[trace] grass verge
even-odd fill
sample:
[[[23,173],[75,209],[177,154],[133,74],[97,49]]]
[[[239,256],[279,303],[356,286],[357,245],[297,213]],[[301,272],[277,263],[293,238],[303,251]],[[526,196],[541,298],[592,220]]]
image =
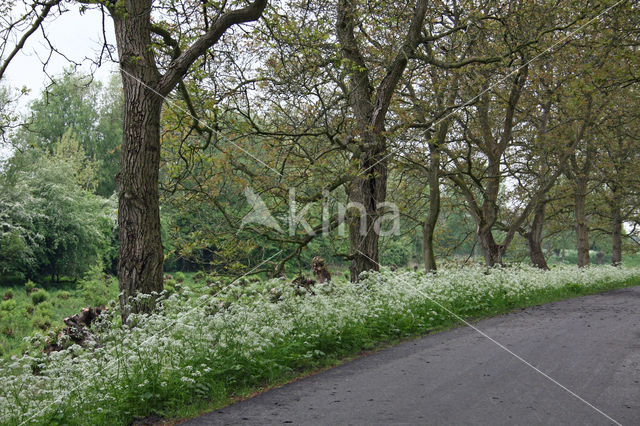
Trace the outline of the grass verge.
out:
[[[377,349],[410,337],[454,326],[458,323],[447,311],[452,311],[464,318],[486,317],[533,305],[640,284],[640,270],[628,268],[592,268],[558,267],[548,272],[522,267],[489,270],[477,267],[442,271],[434,275],[383,272],[367,275],[356,285],[318,284],[311,293],[282,281],[242,283],[211,294],[192,295],[187,288],[164,300],[157,314],[133,317],[137,327],[129,329],[118,324],[116,311],[97,328],[95,343],[85,348],[75,345],[46,357],[39,351],[37,338],[30,354],[0,366],[5,386],[0,391],[0,420],[11,425],[25,420],[29,424],[128,424],[135,419],[153,415],[168,418],[187,417],[228,404],[236,399],[333,365],[363,352]]]

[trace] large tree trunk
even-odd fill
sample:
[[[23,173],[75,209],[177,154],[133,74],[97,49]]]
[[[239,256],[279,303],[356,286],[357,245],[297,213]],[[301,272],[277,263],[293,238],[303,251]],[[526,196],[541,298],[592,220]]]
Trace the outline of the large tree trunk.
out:
[[[356,119],[359,134],[358,149],[353,151],[358,173],[351,184],[350,193],[350,202],[361,203],[365,212],[364,217],[351,214],[348,220],[350,239],[350,251],[352,258],[350,269],[351,281],[357,281],[361,272],[368,270],[379,270],[378,247],[379,236],[375,226],[381,213],[377,207],[386,200],[387,168],[387,150],[385,134],[385,118],[393,95],[410,58],[421,40],[421,32],[427,9],[427,0],[417,0],[414,12],[408,32],[404,41],[391,64],[387,67],[385,76],[375,90],[372,84],[366,61],[355,33],[358,23],[357,5],[349,0],[341,0],[337,2],[336,25],[336,32],[350,85],[348,94],[350,107]],[[366,228],[361,226],[366,219]]]
[[[616,194],[614,191],[613,200],[611,207],[612,211],[612,259],[611,261],[613,266],[620,266],[622,259],[622,224],[623,226],[622,214],[619,201],[616,198]]]
[[[148,294],[162,291],[163,253],[159,212],[158,175],[160,160],[160,137],[159,133],[161,101],[157,96],[147,90],[133,87],[139,86],[138,82],[131,84],[131,79],[124,76],[123,80],[126,103],[121,164],[118,176],[119,200],[118,220],[119,226],[119,263],[118,276],[123,305],[138,292]],[[132,306],[133,312],[145,312],[151,307],[153,303],[145,303],[144,306],[138,305]]]
[[[109,11],[113,19],[123,84],[125,106],[124,110],[123,141],[120,169],[117,176],[119,199],[119,259],[118,276],[121,293],[122,317],[125,322],[130,312],[147,312],[153,307],[155,301],[152,293],[162,291],[163,252],[160,227],[158,181],[160,158],[160,120],[163,100],[185,76],[193,63],[215,45],[230,27],[259,19],[267,5],[267,0],[255,0],[247,6],[220,14],[201,36],[183,51],[167,29],[152,26],[152,0],[125,0],[116,2],[102,2]],[[151,38],[152,31],[160,37],[172,51],[172,59],[161,76],[158,70]],[[130,298],[139,293],[149,295],[144,302],[130,304]]]
[[[482,226],[478,228],[477,236],[485,259],[485,263],[487,267],[501,266],[503,263],[502,258],[505,251],[505,246],[496,243],[490,227]]]
[[[160,119],[163,100],[155,88],[160,78],[151,49],[150,28],[150,1],[127,2],[127,16],[113,16],[123,81],[124,106],[123,142],[120,167],[117,177],[119,200],[118,218],[119,230],[119,261],[118,276],[124,320],[132,312],[147,312],[153,305],[153,300],[131,304],[130,299],[138,293],[149,294],[162,291],[163,252],[161,238],[159,207],[158,179],[160,160]]]
[[[546,200],[541,200],[536,207],[531,229],[526,235],[528,243],[530,259],[533,265],[541,269],[548,270],[549,268],[546,261],[544,253],[542,249],[542,239],[545,216]]]
[[[361,204],[364,208],[365,214],[350,214],[348,219],[350,242],[350,249],[353,256],[350,268],[350,277],[352,282],[356,282],[363,271],[372,270],[379,271],[379,235],[374,226],[378,220],[381,212],[378,208],[379,203],[385,202],[386,197],[387,175],[387,166],[385,146],[386,142],[382,136],[377,136],[377,143],[363,152],[360,157],[360,165],[366,172],[356,178],[352,183],[350,194],[350,202]]]
[[[587,223],[585,206],[587,189],[586,179],[580,178],[576,178],[576,186],[574,194],[574,213],[576,225],[577,249],[577,263],[579,267],[584,267],[589,265],[589,229]]]
[[[440,162],[440,154],[438,148],[435,144],[430,144],[429,185],[429,208],[427,217],[424,222],[422,227],[423,245],[423,254],[425,270],[428,272],[437,270],[435,258],[433,240],[435,227],[437,223],[440,211],[440,190],[439,186]]]

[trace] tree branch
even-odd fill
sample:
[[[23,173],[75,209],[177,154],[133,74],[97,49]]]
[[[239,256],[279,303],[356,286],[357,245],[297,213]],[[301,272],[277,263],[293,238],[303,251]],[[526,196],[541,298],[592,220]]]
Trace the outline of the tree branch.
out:
[[[230,11],[223,14],[215,21],[207,32],[170,63],[166,72],[162,77],[159,83],[158,88],[159,93],[165,96],[169,94],[177,84],[186,74],[191,65],[210,48],[216,44],[227,30],[234,25],[255,21],[260,18],[267,4],[267,0],[255,0],[252,4],[243,8]]]

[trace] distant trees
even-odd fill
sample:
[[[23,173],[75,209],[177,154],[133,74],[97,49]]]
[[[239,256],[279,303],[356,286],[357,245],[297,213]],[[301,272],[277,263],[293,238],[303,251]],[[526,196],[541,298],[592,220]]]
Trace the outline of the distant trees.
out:
[[[122,99],[120,78],[114,78],[105,88],[99,81],[92,81],[91,77],[69,69],[53,80],[40,96],[30,104],[29,113],[19,131],[11,138],[14,148],[23,151],[49,153],[53,152],[54,147],[67,132],[71,131],[86,155],[87,160],[95,163],[96,173],[93,191],[100,196],[109,197],[116,191],[115,178],[119,162],[119,150],[122,139]]]
[[[256,43],[246,43],[242,37],[229,37],[223,48],[247,53],[225,66],[221,58],[205,57],[201,69],[181,87],[181,112],[166,114],[167,131],[163,135],[165,158],[163,187],[175,207],[185,196],[194,202],[184,209],[208,218],[204,227],[183,221],[180,230],[190,229],[184,253],[198,253],[198,248],[236,259],[253,259],[240,264],[272,263],[278,275],[286,262],[295,263],[308,248],[322,247],[324,257],[351,261],[352,280],[361,270],[378,268],[381,245],[374,232],[360,232],[365,215],[368,226],[377,219],[375,205],[388,200],[403,207],[403,236],[423,231],[412,240],[422,244],[425,269],[436,270],[436,256],[471,248],[482,250],[488,265],[501,264],[511,243],[529,252],[532,263],[547,268],[543,241],[551,224],[545,222],[567,199],[551,193],[559,183],[568,192],[571,157],[595,131],[590,125],[585,95],[594,90],[593,76],[598,74],[597,61],[583,60],[584,51],[601,43],[592,37],[599,29],[611,25],[625,12],[608,3],[511,2],[508,8],[497,2],[464,1],[453,4],[427,5],[419,36],[410,44],[411,25],[419,21],[420,2],[407,4],[344,2],[336,0],[316,3],[293,2],[267,10],[264,20],[257,27]],[[331,218],[323,239],[300,232],[287,236],[269,227],[246,227],[234,233],[247,211],[242,190],[249,185],[260,195],[277,220],[287,215],[289,189],[295,191],[300,208],[311,201],[307,216],[312,229],[322,230],[322,203],[358,201],[369,211],[350,209],[345,225]],[[454,218],[465,227],[452,234],[448,227]],[[212,68],[226,70],[215,76],[201,70]],[[346,241],[336,230],[343,230],[348,229]],[[205,122],[190,120],[186,111]],[[571,212],[563,226],[575,218]]]
[[[46,277],[58,282],[62,277],[79,278],[94,265],[109,263],[110,250],[115,222],[114,202],[92,194],[85,186],[86,182],[91,182],[91,169],[83,161],[84,154],[80,151],[73,152],[68,149],[69,145],[74,146],[68,136],[53,146],[55,153],[42,155],[31,164],[18,168],[14,167],[11,173],[0,178],[0,271],[5,274],[18,275],[29,278]]]
[[[54,183],[66,175],[74,184],[55,191],[111,196],[118,163],[120,282],[124,302],[135,293],[161,291],[164,254],[170,254],[172,268],[205,264],[225,274],[251,269],[277,276],[297,262],[299,270],[314,249],[328,261],[348,261],[354,282],[362,271],[378,269],[380,263],[415,261],[416,247],[427,271],[435,271],[437,258],[465,251],[469,257],[481,250],[488,267],[503,264],[512,246],[539,268],[546,268],[550,237],[566,231],[576,238],[579,265],[587,265],[594,236],[611,238],[612,262],[619,265],[625,226],[638,216],[638,168],[629,163],[638,149],[637,81],[639,11],[627,2],[482,1],[431,2],[293,1],[268,5],[266,0],[227,3],[185,2],[181,9],[168,0],[96,2],[114,21],[122,79],[104,87],[68,73],[60,77],[32,106],[32,114],[13,140],[21,154],[9,161],[5,178],[28,185],[32,204],[45,192],[34,176],[47,172]],[[34,230],[28,209],[5,208],[4,261],[26,271],[41,232]],[[21,42],[11,31],[28,36],[67,3],[51,1],[25,8],[28,18],[0,37],[0,44],[8,54],[0,64],[0,78]],[[377,228],[387,201],[398,204],[402,218],[401,237],[379,238]],[[260,197],[277,226],[245,223],[247,190]],[[46,161],[64,157],[67,169],[54,172]],[[74,199],[55,211],[72,211],[82,200]],[[249,32],[233,30],[263,17]],[[13,114],[4,114],[0,125],[15,123]],[[335,212],[338,203],[349,206],[345,215]],[[12,96],[0,93],[0,108]],[[288,217],[291,207],[302,216]]]

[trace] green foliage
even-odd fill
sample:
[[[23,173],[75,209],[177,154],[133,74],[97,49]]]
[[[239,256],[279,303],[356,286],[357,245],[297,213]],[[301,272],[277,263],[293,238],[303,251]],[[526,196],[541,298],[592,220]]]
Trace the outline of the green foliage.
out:
[[[168,279],[164,281],[164,289],[170,294],[174,293],[176,290],[177,285],[178,285],[176,280],[174,279]]]
[[[54,316],[53,307],[50,302],[46,301],[37,305],[34,312],[33,318],[33,322],[34,326],[42,330],[48,329],[52,324],[54,320]]]
[[[63,326],[63,318],[80,313],[81,309],[88,306],[108,305],[116,300],[118,296],[118,289],[117,282],[113,277],[104,275],[97,265],[77,283],[65,282],[53,286],[44,293],[48,293],[48,298],[34,306],[31,296],[41,291],[29,295],[24,288],[14,287],[8,290],[13,292],[14,298],[0,302],[0,358],[5,358],[11,355],[21,354],[29,346],[24,343],[24,338],[32,336],[37,332],[55,330]],[[6,292],[0,287],[1,292]]]
[[[53,83],[42,96],[31,104],[31,116],[28,126],[18,132],[14,142],[21,150],[52,154],[56,146],[69,132],[73,132],[75,141],[74,156],[79,160],[78,154],[82,153],[86,160],[95,164],[92,176],[79,176],[83,186],[87,185],[98,194],[109,198],[116,190],[114,177],[117,171],[119,156],[119,147],[122,141],[122,98],[120,80],[116,77],[103,89],[102,84],[72,70],[67,70],[61,75],[55,78]]]
[[[17,303],[14,299],[10,299],[8,300],[3,300],[0,304],[0,310],[5,311],[13,311],[16,307]]]
[[[33,281],[29,280],[27,280],[25,284],[25,289],[28,295],[30,293],[36,288],[36,284]]]
[[[5,274],[21,275],[33,270],[37,262],[38,246],[44,241],[35,228],[35,223],[40,217],[39,212],[33,210],[34,199],[26,182],[19,181],[14,183],[3,181],[0,177],[0,273]]]
[[[115,299],[118,293],[118,289],[117,280],[112,276],[105,275],[100,265],[95,265],[89,269],[80,283],[79,286],[81,293],[81,298],[89,305],[94,306],[107,305],[110,301]]]
[[[393,239],[387,239],[381,242],[380,259],[381,264],[385,265],[406,266],[414,252],[414,248],[406,238],[397,238]]]
[[[67,164],[73,172],[73,178],[78,185],[86,190],[93,191],[97,183],[95,179],[97,166],[96,162],[88,159],[85,153],[85,149],[81,145],[73,126],[67,129],[60,139],[54,146],[52,159],[57,162],[63,162]]]
[[[49,296],[47,291],[43,289],[41,289],[36,291],[31,294],[31,299],[34,305],[36,305],[40,304],[48,299],[48,295]]]
[[[78,278],[94,264],[109,261],[115,217],[115,206],[112,200],[106,200],[93,194],[79,184],[81,180],[86,181],[86,186],[91,186],[91,165],[83,159],[82,151],[69,131],[54,147],[54,153],[36,158],[32,163],[21,168],[13,167],[10,173],[0,180],[0,219],[4,224],[0,230],[0,239],[12,243],[7,245],[0,245],[0,271],[19,273],[27,276],[48,275],[53,282],[63,276]]]

